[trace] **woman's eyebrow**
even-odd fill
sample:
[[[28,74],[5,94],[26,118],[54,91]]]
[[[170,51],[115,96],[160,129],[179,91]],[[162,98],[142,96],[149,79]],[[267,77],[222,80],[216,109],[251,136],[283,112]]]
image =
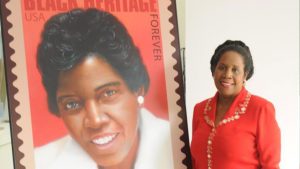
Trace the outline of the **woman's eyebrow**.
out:
[[[217,65],[220,66],[225,66],[227,65],[221,62]]]
[[[96,88],[95,91],[101,90],[102,89],[106,87],[113,86],[119,86],[122,84],[118,81],[114,82],[110,82],[102,85]]]
[[[241,67],[237,64],[231,64],[233,65],[226,64],[221,62],[220,64],[219,62],[219,65],[227,67],[229,66],[236,67]]]
[[[57,102],[61,102],[65,99],[70,97],[74,97],[74,95],[62,95],[64,96],[60,96],[57,98]]]

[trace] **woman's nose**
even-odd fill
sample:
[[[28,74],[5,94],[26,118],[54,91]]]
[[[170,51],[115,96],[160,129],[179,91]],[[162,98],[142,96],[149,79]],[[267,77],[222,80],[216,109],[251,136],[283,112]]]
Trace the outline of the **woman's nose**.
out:
[[[228,68],[225,72],[224,76],[226,77],[224,78],[231,78],[232,77],[232,73]]]
[[[92,100],[90,101],[86,101],[85,106],[85,110],[86,110],[84,119],[84,123],[86,127],[91,128],[99,128],[103,125],[108,122],[109,118],[105,112],[100,108],[102,107],[98,105],[96,101],[92,101]]]

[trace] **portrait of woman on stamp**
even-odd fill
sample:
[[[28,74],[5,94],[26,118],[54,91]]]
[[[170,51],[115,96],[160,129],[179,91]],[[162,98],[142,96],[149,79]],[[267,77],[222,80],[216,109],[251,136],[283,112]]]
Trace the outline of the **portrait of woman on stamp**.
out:
[[[108,169],[119,168],[137,169],[146,168],[173,168],[171,141],[169,123],[155,116],[142,106],[150,83],[149,76],[138,49],[133,42],[131,37],[122,23],[110,13],[95,9],[75,9],[70,11],[53,16],[45,23],[41,41],[38,47],[37,56],[37,61],[47,95],[49,110],[63,121],[70,134],[43,146],[35,149],[35,160],[37,169],[82,168]]]

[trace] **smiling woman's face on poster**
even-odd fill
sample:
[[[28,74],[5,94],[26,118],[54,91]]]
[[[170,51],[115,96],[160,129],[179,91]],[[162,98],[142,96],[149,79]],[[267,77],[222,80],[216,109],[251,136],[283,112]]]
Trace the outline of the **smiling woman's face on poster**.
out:
[[[61,74],[59,79],[59,87],[57,91],[57,98],[60,115],[72,136],[91,156],[98,164],[104,166],[115,165],[121,162],[127,157],[136,155],[136,151],[139,143],[138,128],[138,118],[140,109],[137,100],[138,96],[129,89],[124,81],[105,61],[94,56],[91,56],[83,61],[72,70]]]
[[[139,51],[134,45],[132,40],[123,25],[114,16],[109,13],[95,9],[90,9],[84,10],[76,9],[65,13],[61,13],[52,17],[47,22],[42,33],[42,39],[38,47],[37,57],[39,70],[42,76],[42,80],[47,93],[48,105],[51,112],[61,118],[67,128],[70,135],[91,158],[95,161],[97,165],[104,168],[113,166],[117,167],[130,168],[134,166],[134,162],[139,150],[143,148],[138,146],[141,142],[139,132],[146,132],[141,130],[145,122],[141,113],[143,104],[138,98],[143,98],[147,93],[149,85],[149,78],[148,73],[141,59]],[[44,156],[49,154],[42,152],[47,146],[38,149],[36,156]],[[172,163],[171,157],[165,162]],[[38,166],[40,169],[44,166]]]
[[[146,110],[142,110],[143,104],[140,100],[146,96],[149,86],[149,76],[138,49],[123,24],[114,16],[107,12],[92,8],[84,10],[80,9],[74,9],[65,13],[60,13],[51,17],[44,25],[37,51],[37,62],[43,84],[47,94],[47,101],[49,110],[61,119],[66,127],[71,138],[67,141],[59,139],[38,148],[35,155],[37,168],[45,168],[48,163],[55,166],[73,167],[73,164],[95,165],[101,168],[140,168],[143,163],[152,163],[152,167],[162,167],[173,168],[173,164],[171,149],[170,129],[169,124],[150,113],[146,116],[153,116],[152,120],[144,117]],[[151,148],[163,146],[167,149],[161,149],[165,159],[164,164],[158,164],[160,159],[153,154],[150,158],[138,157],[139,151],[145,151],[145,138],[140,136],[152,133],[154,128],[146,123],[150,120],[160,133],[160,137],[166,139]],[[85,158],[91,158],[94,162],[89,163],[81,157],[77,164],[68,162],[60,163],[58,159],[75,160],[79,158],[66,155],[61,155],[53,160],[44,157],[55,155],[47,151],[56,151],[60,154],[70,154],[75,150],[68,150],[69,143],[88,154]]]

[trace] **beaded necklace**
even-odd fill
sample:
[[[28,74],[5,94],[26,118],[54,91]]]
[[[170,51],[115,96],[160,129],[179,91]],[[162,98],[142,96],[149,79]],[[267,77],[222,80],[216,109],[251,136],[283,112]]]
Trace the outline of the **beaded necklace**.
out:
[[[209,99],[206,104],[203,114],[204,114],[204,118],[207,124],[211,126],[212,128],[212,130],[209,135],[207,145],[207,151],[208,165],[208,169],[212,169],[212,151],[213,147],[212,146],[213,138],[215,137],[216,133],[216,128],[219,126],[224,125],[240,118],[240,115],[245,114],[247,107],[251,97],[251,94],[248,92],[243,103],[240,104],[236,107],[234,115],[229,117],[222,120],[216,125],[214,123],[209,117],[207,113],[207,111],[211,110],[211,106],[210,105],[212,98]]]

